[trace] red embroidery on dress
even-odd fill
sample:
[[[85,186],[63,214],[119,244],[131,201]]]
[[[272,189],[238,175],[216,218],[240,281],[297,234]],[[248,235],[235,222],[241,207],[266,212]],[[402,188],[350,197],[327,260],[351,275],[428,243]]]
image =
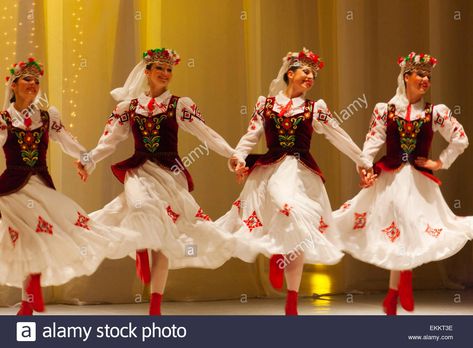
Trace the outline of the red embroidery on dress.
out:
[[[190,110],[186,109],[188,108],[183,107],[181,111],[182,111],[181,120],[191,122],[196,118],[205,123],[205,121],[199,110],[195,104],[194,104],[190,106]]]
[[[52,224],[49,223],[40,216],[39,215],[36,230],[37,233],[44,233],[53,234],[53,228]]]
[[[330,119],[332,119],[332,117],[329,111],[325,112],[324,110],[319,109],[317,112],[317,120],[324,123],[325,124],[327,124]]]
[[[442,232],[442,228],[433,228],[428,224],[426,229],[425,232],[432,236],[437,238],[440,234]]]
[[[319,225],[319,229],[320,233],[324,234],[329,226],[330,225],[327,225],[324,221],[323,217],[320,217]]]
[[[107,123],[107,124],[111,124],[110,121],[117,118],[119,125],[123,125],[125,123],[129,121],[129,117],[128,112],[124,112],[124,113],[120,115],[115,113],[112,113]]]
[[[9,234],[14,248],[16,245],[16,241],[18,240],[19,236],[19,235],[18,231],[14,230],[13,228],[9,227],[8,232],[9,230]]]
[[[367,213],[365,212],[360,214],[355,212],[354,215],[354,224],[353,229],[362,229],[365,227],[366,223],[366,217]]]
[[[241,200],[238,200],[234,202],[233,203],[232,205],[236,206],[238,209],[239,214],[241,211]]]
[[[176,221],[179,217],[180,215],[175,212],[172,210],[171,206],[168,206],[166,209],[169,216],[173,221],[175,224],[176,222]]]
[[[290,214],[290,210],[291,212],[292,206],[291,208],[288,204],[284,204],[283,209],[279,210],[279,212],[287,216],[291,215]]]
[[[249,216],[247,220],[243,220],[244,222],[250,230],[251,233],[253,229],[263,226],[261,222],[258,218],[256,214],[256,211],[252,211],[254,212]]]
[[[389,239],[393,242],[400,236],[400,231],[397,227],[394,221],[393,221],[390,226],[382,230],[382,232],[386,234]]]
[[[351,205],[351,203],[347,202],[346,202],[342,204],[340,208],[341,209],[345,210],[349,208]]]
[[[91,230],[90,229],[87,223],[91,219],[84,215],[83,215],[79,212],[77,212],[78,216],[77,220],[75,223],[75,225],[86,229],[89,230]]]
[[[211,221],[210,217],[208,217],[210,216],[204,213],[202,208],[199,208],[199,209],[195,216],[196,217],[200,218],[206,221]]]
[[[52,129],[56,131],[56,132],[60,132],[64,127],[62,123],[61,122],[57,123],[56,121],[53,121],[51,128]]]

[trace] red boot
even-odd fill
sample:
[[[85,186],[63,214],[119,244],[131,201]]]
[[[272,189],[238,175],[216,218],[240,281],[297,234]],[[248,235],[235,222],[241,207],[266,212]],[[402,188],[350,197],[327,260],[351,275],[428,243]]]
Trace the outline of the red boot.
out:
[[[281,254],[274,254],[270,259],[270,270],[269,275],[270,281],[273,287],[277,290],[281,290],[283,285],[284,271],[284,267],[280,267],[284,265],[284,256]]]
[[[401,271],[400,274],[399,291],[399,295],[401,306],[407,311],[414,311],[414,301],[412,283],[412,271]]]
[[[383,302],[383,309],[386,314],[390,316],[393,315],[397,315],[398,292],[398,290],[392,289],[390,288]]]
[[[21,304],[19,311],[17,312],[17,316],[29,316],[33,315],[33,309],[30,303],[26,301],[22,301]]]
[[[31,274],[29,277],[28,283],[25,291],[28,297],[28,300],[31,304],[33,310],[38,312],[42,312],[45,310],[41,286],[41,282],[40,280],[41,274]]]
[[[154,316],[160,316],[161,314],[161,306],[162,294],[157,293],[153,293],[151,294],[149,310],[149,315]]]
[[[149,262],[148,252],[145,248],[144,250],[140,250],[136,252],[136,271],[138,276],[144,284],[149,284],[151,280],[151,276]]]
[[[298,292],[292,290],[288,290],[287,293],[285,312],[286,316],[296,316],[298,315],[297,306],[298,296]]]

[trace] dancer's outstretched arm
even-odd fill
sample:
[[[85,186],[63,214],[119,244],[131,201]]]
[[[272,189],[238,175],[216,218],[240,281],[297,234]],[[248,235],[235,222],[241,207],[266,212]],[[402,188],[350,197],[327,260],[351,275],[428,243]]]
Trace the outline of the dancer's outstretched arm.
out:
[[[361,157],[362,151],[353,141],[346,131],[342,129],[338,123],[332,116],[326,104],[322,99],[314,103],[314,108],[313,127],[316,132],[320,134],[324,134],[328,141],[329,141],[338,149],[354,161],[358,167],[365,168],[371,168],[372,162],[367,161]]]
[[[103,133],[96,147],[81,157],[81,163],[89,174],[94,170],[97,163],[112,154],[115,150],[118,144],[123,141],[129,136],[130,130],[130,123],[128,115],[129,103],[125,101],[118,104],[110,116],[107,122]]]
[[[195,103],[189,97],[183,97],[179,99],[177,107],[176,119],[178,124],[181,129],[195,136],[203,143],[211,149],[225,158],[231,158],[235,151],[226,141],[226,140],[210,127],[206,125],[204,119]]]
[[[85,147],[82,146],[72,134],[68,132],[62,123],[60,118],[60,114],[56,107],[50,107],[48,111],[50,118],[49,131],[49,135],[52,140],[58,142],[63,152],[67,154],[76,159],[80,159],[81,157],[86,151]]]

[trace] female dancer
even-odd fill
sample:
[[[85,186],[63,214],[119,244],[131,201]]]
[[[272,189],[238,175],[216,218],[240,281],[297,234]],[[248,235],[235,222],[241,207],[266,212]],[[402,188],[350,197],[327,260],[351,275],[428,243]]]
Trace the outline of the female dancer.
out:
[[[209,147],[226,158],[230,158],[235,152],[220,135],[207,126],[195,103],[190,98],[174,96],[168,89],[173,73],[173,67],[179,63],[179,55],[171,49],[162,48],[145,51],[143,57],[130,74],[124,86],[112,91],[112,96],[120,102],[112,113],[97,146],[82,158],[82,163],[78,163],[79,173],[85,181],[98,162],[113,153],[118,143],[133,134],[135,145],[135,154],[130,158],[112,166],[113,173],[124,185],[124,192],[100,210],[91,214],[94,219],[113,226],[124,226],[139,232],[141,236],[141,244],[136,253],[137,272],[144,283],[151,283],[150,315],[161,315],[161,300],[165,287],[169,269],[188,267],[217,268],[230,258],[235,252],[235,239],[230,235],[221,233],[199,206],[189,192],[193,189],[191,176],[179,157],[177,135],[180,128],[196,136]],[[147,249],[152,249],[152,263],[150,272]]]
[[[430,87],[431,71],[438,61],[429,55],[412,53],[398,61],[401,68],[396,95],[387,103],[377,103],[363,149],[362,158],[371,163],[379,150],[386,142],[387,154],[373,166],[365,169],[368,173],[367,177],[362,177],[366,187],[334,213],[334,219],[341,232],[346,251],[361,260],[390,270],[389,290],[383,304],[384,312],[389,315],[396,315],[398,299],[406,311],[414,311],[414,300],[412,290],[412,269],[425,263],[446,258],[459,251],[473,233],[473,217],[463,218],[454,215],[443,198],[439,188],[440,180],[433,175],[434,170],[447,169],[469,144],[463,128],[444,104],[434,105],[424,101],[424,96]],[[450,143],[437,160],[428,159],[434,131],[438,131]]]
[[[269,97],[259,97],[246,134],[241,138],[236,149],[237,154],[232,158],[231,164],[240,175],[250,171],[243,190],[229,212],[217,221],[221,227],[233,232],[238,239],[261,250],[266,256],[270,257],[270,279],[273,286],[278,289],[282,287],[284,271],[288,289],[285,309],[286,315],[297,315],[297,299],[304,263],[313,263],[336,264],[342,257],[331,217],[332,212],[321,172],[310,152],[310,142],[313,131],[325,134],[328,140],[360,166],[364,168],[365,164],[360,157],[361,151],[353,142],[347,133],[341,129],[331,114],[323,100],[313,101],[305,98],[305,93],[310,90],[317,72],[323,67],[323,62],[312,52],[305,49],[298,53],[289,52],[284,59],[277,78],[271,83]],[[264,132],[269,152],[259,157],[247,157]],[[247,169],[237,162],[246,160]]]
[[[82,208],[72,200],[55,190],[53,182],[48,171],[46,159],[49,138],[58,142],[64,152],[78,159],[85,150],[65,129],[60,120],[58,111],[53,106],[46,111],[40,108],[42,102],[39,91],[40,79],[44,72],[42,66],[32,57],[25,62],[20,62],[11,68],[7,85],[4,108],[0,118],[0,143],[3,147],[6,159],[6,169],[0,177],[0,284],[24,288],[19,315],[32,315],[34,310],[38,312],[44,311],[44,306],[41,286],[61,285],[76,277],[93,273],[105,257],[117,258],[126,256],[133,247],[136,235],[122,232],[117,229],[110,229],[90,219]]]

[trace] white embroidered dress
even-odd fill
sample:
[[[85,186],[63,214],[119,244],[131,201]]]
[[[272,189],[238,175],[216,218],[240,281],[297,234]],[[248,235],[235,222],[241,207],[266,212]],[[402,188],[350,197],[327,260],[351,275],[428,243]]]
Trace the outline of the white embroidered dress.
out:
[[[344,250],[359,260],[390,270],[408,270],[429,262],[444,259],[458,252],[473,235],[473,217],[458,217],[450,210],[441,193],[439,186],[436,182],[413,167],[408,161],[397,169],[390,171],[382,171],[373,186],[362,190],[333,214],[335,222],[342,233],[341,237],[344,243]],[[445,105],[434,105],[432,112],[431,128],[433,132],[439,132],[450,144],[443,150],[439,157],[443,164],[442,169],[447,169],[468,145],[468,140],[463,128]],[[374,110],[369,131],[363,149],[363,159],[372,162],[387,139],[388,103],[378,103]],[[405,107],[396,105],[395,115],[405,121],[409,109],[409,120],[415,121],[426,117],[425,104],[423,100]]]
[[[294,155],[286,155],[271,164],[256,166],[249,175],[239,197],[227,213],[216,222],[223,228],[232,232],[245,245],[252,245],[246,255],[242,250],[237,256],[251,262],[254,258],[254,249],[269,257],[275,254],[304,253],[305,263],[313,263],[336,264],[343,256],[338,239],[338,232],[334,228],[331,216],[332,212],[330,203],[322,178]],[[315,102],[310,101],[312,112],[312,122],[308,127],[317,133],[322,134],[335,146],[359,165],[366,165],[360,158],[361,151],[346,133],[332,117],[324,101],[319,100]],[[274,122],[264,116],[265,111],[266,97],[259,97],[246,134],[241,139],[236,148],[238,156],[242,159],[246,158],[265,131],[265,122]],[[302,98],[293,98],[290,110],[282,117],[287,118],[305,113],[306,101]],[[290,101],[281,91],[275,98],[273,110],[278,114]]]
[[[68,197],[46,185],[39,175],[32,174],[24,185],[14,192],[0,196],[0,284],[18,287],[22,287],[22,283],[29,274],[41,273],[41,282],[42,286],[61,285],[75,277],[92,274],[105,258],[124,258],[134,246],[137,235],[105,226],[90,219],[82,208]],[[58,110],[51,106],[49,110],[49,138],[59,143],[65,153],[77,159],[85,150],[65,129],[61,123]],[[21,131],[26,128],[12,104],[7,110],[16,132],[12,137],[18,137],[18,144],[26,140],[27,134]],[[11,131],[3,117],[0,121],[0,145],[4,146]],[[38,110],[31,115],[32,123],[30,127],[32,131],[46,127]]]
[[[171,169],[148,160],[143,164],[127,171],[124,180],[124,192],[110,202],[102,209],[90,214],[95,219],[109,225],[129,228],[140,233],[140,245],[138,249],[147,249],[160,250],[168,257],[170,269],[188,267],[217,268],[234,255],[236,241],[230,234],[222,232],[202,210],[189,192],[188,182],[182,170]],[[206,125],[194,102],[190,98],[180,97],[177,103],[175,119],[179,128],[194,135],[211,149],[229,159],[235,152],[222,137]],[[132,121],[127,113],[130,108],[130,101],[124,101],[119,103],[113,112],[96,147],[89,152],[86,168],[91,173],[96,163],[113,153],[117,145],[132,134]],[[147,117],[152,117],[167,111],[172,95],[167,90],[150,104],[151,98],[143,94],[137,99],[136,114]],[[151,111],[148,105],[152,105]]]

